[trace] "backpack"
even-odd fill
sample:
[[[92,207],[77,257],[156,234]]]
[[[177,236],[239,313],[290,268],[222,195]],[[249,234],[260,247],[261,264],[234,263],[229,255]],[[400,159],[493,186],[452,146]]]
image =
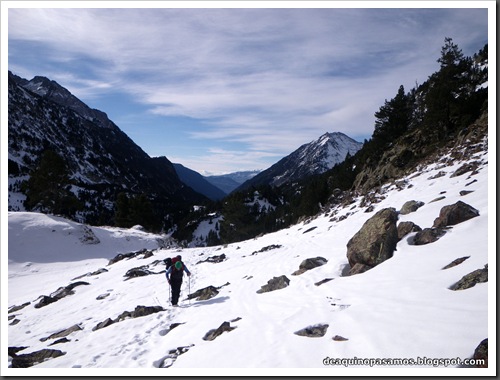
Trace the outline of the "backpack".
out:
[[[172,258],[168,257],[170,258],[166,258],[164,261],[164,262],[166,266],[166,270],[168,270],[172,264]]]
[[[182,261],[177,258],[179,257],[175,257],[171,258],[169,257],[163,260],[166,266],[166,271],[168,271],[170,267],[172,267],[171,276],[177,278],[182,278],[183,274],[183,265]]]

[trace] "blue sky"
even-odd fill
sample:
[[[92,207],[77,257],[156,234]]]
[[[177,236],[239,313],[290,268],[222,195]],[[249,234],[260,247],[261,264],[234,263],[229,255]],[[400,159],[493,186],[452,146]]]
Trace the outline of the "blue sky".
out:
[[[102,110],[149,155],[166,157],[204,174],[217,174],[242,170],[265,169],[304,144],[316,139],[326,132],[342,132],[359,141],[371,136],[374,126],[374,114],[386,100],[394,97],[401,83],[408,90],[425,81],[440,66],[437,62],[445,37],[451,37],[466,55],[471,55],[488,42],[488,15],[485,2],[440,2],[442,8],[424,8],[439,2],[390,2],[394,8],[361,8],[368,3],[347,2],[350,8],[337,8],[344,3],[335,2],[241,2],[205,3],[203,10],[195,7],[201,3],[183,2],[175,8],[172,2],[88,2],[86,8],[70,8],[73,2],[31,2],[28,7],[14,8],[21,2],[10,2],[8,12],[8,69],[28,80],[39,74],[56,81],[90,106]],[[126,3],[129,9],[112,9]],[[301,8],[282,8],[287,3]],[[395,8],[406,4],[411,4],[412,8]],[[304,8],[312,4],[323,8]],[[463,8],[451,8],[456,4]]]

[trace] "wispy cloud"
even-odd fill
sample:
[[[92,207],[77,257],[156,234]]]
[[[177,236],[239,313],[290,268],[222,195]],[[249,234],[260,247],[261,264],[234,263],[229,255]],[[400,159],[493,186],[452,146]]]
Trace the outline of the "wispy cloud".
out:
[[[423,82],[437,67],[436,61],[445,37],[450,36],[464,49],[478,50],[487,40],[486,9],[161,9],[67,9],[63,8],[19,9],[10,8],[9,13],[9,65],[21,72],[45,75],[59,81],[83,100],[120,92],[131,96],[151,114],[165,118],[181,116],[199,120],[200,129],[189,131],[190,138],[207,141],[207,159],[233,162],[245,166],[250,155],[256,164],[272,163],[270,157],[287,154],[327,131],[340,131],[359,139],[370,136],[373,129],[373,115],[386,99],[395,96],[400,83],[412,88],[416,81]],[[217,141],[245,143],[247,155],[238,152],[209,150]],[[36,73],[37,67],[45,69],[46,73]]]

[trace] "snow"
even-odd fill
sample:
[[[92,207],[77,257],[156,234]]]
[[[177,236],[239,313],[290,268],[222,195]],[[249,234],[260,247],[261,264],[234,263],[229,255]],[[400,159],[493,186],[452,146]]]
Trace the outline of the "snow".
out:
[[[444,168],[436,164],[423,168],[419,176],[408,175],[403,191],[386,185],[383,199],[370,214],[360,207],[360,199],[345,208],[338,207],[298,225],[254,239],[224,246],[196,248],[161,248],[163,237],[135,229],[126,230],[107,227],[89,227],[100,243],[82,243],[89,233],[85,226],[59,217],[25,212],[10,212],[8,218],[8,266],[3,256],[3,285],[2,310],[28,302],[32,304],[14,313],[20,322],[15,325],[2,324],[3,350],[2,368],[7,367],[6,346],[29,346],[18,354],[49,348],[61,350],[67,354],[26,369],[1,369],[8,375],[91,375],[95,374],[130,375],[342,375],[495,374],[495,270],[489,271],[489,281],[465,290],[453,291],[448,288],[465,275],[488,264],[495,269],[495,244],[487,238],[494,237],[495,214],[493,180],[488,181],[488,155],[484,153],[479,173],[469,178],[470,173],[454,178],[449,177],[462,163]],[[340,276],[346,263],[346,243],[376,211],[390,206],[399,210],[407,200],[419,200],[426,204],[413,213],[399,216],[399,221],[411,220],[423,228],[431,227],[441,208],[461,200],[479,210],[480,216],[454,226],[439,241],[423,246],[408,245],[408,236],[399,242],[394,257],[365,273],[348,277]],[[169,306],[169,288],[162,271],[164,266],[153,262],[180,254],[193,275],[184,280],[179,309]],[[436,368],[431,361],[440,358],[470,358],[478,344],[485,338],[489,339],[489,369]],[[324,359],[397,358],[407,359],[428,358],[430,364],[410,366],[323,365]],[[73,283],[73,278],[105,267],[107,272],[82,278],[91,285],[75,287],[74,294],[42,308],[34,308],[40,295],[48,295],[60,287]],[[91,328],[108,318],[115,318],[124,311],[133,311],[137,305],[162,306],[166,311],[139,318],[125,320],[96,331]],[[68,335],[69,342],[52,346],[39,340],[75,324],[83,329]],[[305,258],[323,256],[329,263],[298,276],[291,275]],[[263,294],[255,293],[272,278],[285,274],[291,281],[287,288]],[[211,285],[222,288],[217,296],[206,301],[186,300],[188,293]],[[107,265],[109,259],[120,253],[135,251],[144,248],[153,250],[154,255],[146,260],[141,256]],[[329,324],[326,335],[320,338],[301,337],[293,332],[315,324]],[[207,332],[220,326],[225,320],[237,328],[210,341],[202,340]],[[157,274],[125,280],[123,276],[129,269],[144,265]],[[186,353],[167,361],[174,364],[168,368],[158,368],[171,351],[183,346],[190,347]],[[463,255],[471,257],[459,265],[443,271],[444,266]],[[199,262],[212,256],[225,254],[227,259],[220,263]],[[429,180],[440,171],[446,171],[446,176]],[[458,194],[464,189],[474,191],[464,197]],[[346,337],[347,341],[333,341],[335,335]],[[334,279],[319,286],[314,284],[326,278]],[[183,323],[170,332],[168,327],[174,323]],[[105,293],[111,294],[102,300],[95,299]],[[444,195],[445,199],[435,202],[431,200]],[[274,249],[258,252],[274,244]],[[346,220],[334,221],[346,214]]]

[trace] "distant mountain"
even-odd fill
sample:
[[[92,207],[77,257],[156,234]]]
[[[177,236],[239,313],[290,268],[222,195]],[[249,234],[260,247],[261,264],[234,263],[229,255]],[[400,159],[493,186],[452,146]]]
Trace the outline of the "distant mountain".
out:
[[[197,192],[204,195],[208,198],[212,200],[219,200],[225,197],[226,193],[219,188],[210,183],[207,179],[197,172],[188,168],[187,168],[180,164],[176,163],[173,164],[177,174],[183,183],[187,185]]]
[[[9,177],[9,210],[22,210],[26,209],[51,213],[60,213],[83,222],[113,224],[118,194],[125,193],[130,199],[142,196],[142,201],[154,202],[154,207],[149,206],[158,220],[164,220],[185,205],[202,201],[205,197],[183,184],[170,161],[165,157],[151,158],[109,119],[104,112],[90,108],[57,83],[44,77],[36,77],[28,81],[9,72],[8,95],[8,135]],[[126,217],[130,216],[133,212],[125,208]],[[54,162],[59,165],[56,179]],[[122,203],[123,207],[132,206]],[[44,193],[50,190],[50,196]]]
[[[237,190],[243,190],[252,186],[263,185],[281,186],[285,183],[302,179],[312,175],[323,173],[344,160],[348,154],[352,156],[361,148],[363,144],[356,141],[344,134],[339,132],[326,133],[316,140],[304,145],[269,168],[242,184]]]
[[[204,178],[209,182],[223,191],[228,194],[240,186],[241,184],[257,175],[261,171],[256,170],[254,171],[242,171],[226,174],[225,175],[207,176]]]

